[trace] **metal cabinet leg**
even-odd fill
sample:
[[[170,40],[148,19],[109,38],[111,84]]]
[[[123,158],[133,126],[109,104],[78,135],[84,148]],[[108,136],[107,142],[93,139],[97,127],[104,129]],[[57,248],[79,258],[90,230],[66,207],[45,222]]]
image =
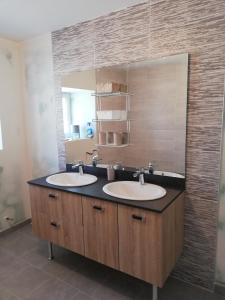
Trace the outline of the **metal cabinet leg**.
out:
[[[153,298],[151,299],[156,300],[158,299],[158,287],[154,285],[153,286]]]
[[[49,261],[53,260],[54,256],[53,255],[53,246],[52,242],[48,242],[48,256],[49,254],[48,259]]]

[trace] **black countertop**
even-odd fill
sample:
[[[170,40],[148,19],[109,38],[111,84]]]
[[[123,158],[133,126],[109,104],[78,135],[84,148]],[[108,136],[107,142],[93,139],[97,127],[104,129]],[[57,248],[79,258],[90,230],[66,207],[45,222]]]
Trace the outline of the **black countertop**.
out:
[[[105,184],[110,182],[105,178],[104,173],[98,170],[97,174],[92,169],[87,171],[87,173],[94,173],[98,176],[98,180],[94,183],[86,186],[80,187],[64,187],[52,185],[47,183],[46,178],[50,175],[32,180],[27,183],[34,185],[41,186],[41,187],[54,189],[66,192],[77,194],[84,196],[101,199],[103,200],[126,205],[134,207],[153,211],[159,213],[163,212],[167,208],[184,190],[184,184],[180,184],[180,182],[176,183],[176,179],[175,182],[171,182],[171,179],[168,179],[168,183],[165,178],[161,178],[161,183],[159,178],[164,176],[150,176],[147,181],[153,183],[159,184],[166,189],[167,193],[164,197],[156,200],[145,201],[141,201],[127,200],[113,197],[104,193],[102,189]],[[117,174],[118,180],[130,180],[129,174],[124,179],[124,173],[122,177]]]

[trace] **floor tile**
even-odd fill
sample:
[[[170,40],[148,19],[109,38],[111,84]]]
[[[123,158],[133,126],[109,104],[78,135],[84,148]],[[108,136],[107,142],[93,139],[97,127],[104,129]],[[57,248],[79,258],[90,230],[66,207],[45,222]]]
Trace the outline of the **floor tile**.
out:
[[[55,256],[55,259],[43,267],[43,270],[47,273],[58,278],[79,289],[87,294],[91,295],[97,288],[103,282],[107,279],[109,272],[109,268],[80,256],[70,252],[65,253],[59,257]]]
[[[95,300],[95,299],[88,295],[84,293],[80,292],[74,296],[71,300]]]
[[[206,291],[202,291],[202,299],[200,300],[224,300],[225,298],[224,296],[210,292]]]
[[[199,289],[193,286],[191,286],[185,283],[180,281],[178,286],[177,281],[178,280],[171,278],[169,278],[166,283],[164,287],[165,288],[159,289],[159,300],[174,300],[178,299],[187,300],[194,300],[194,299],[198,300],[202,300],[202,289]]]
[[[6,288],[0,287],[0,300],[21,300],[21,299],[9,292]]]
[[[94,298],[97,299],[101,300],[106,299],[112,300],[117,299],[125,300],[130,299],[136,299],[138,295],[139,295],[141,290],[141,286],[140,281],[133,278],[127,275],[117,271],[113,271],[108,278],[101,287],[98,287],[95,291],[93,295]]]
[[[74,297],[78,292],[79,291],[66,283],[60,280],[56,279],[51,279],[44,284],[33,292],[30,296],[25,299],[28,300],[70,300],[74,299]]]
[[[25,269],[29,265],[24,260],[8,253],[6,250],[2,249],[0,249],[0,282],[1,282],[6,279],[13,274],[15,275]]]
[[[12,275],[2,282],[2,286],[6,288],[15,295],[22,298],[23,299],[31,294],[34,290],[34,289],[38,288],[43,284],[52,278],[52,277],[36,268],[30,266],[21,272],[16,274],[16,275],[12,274]]]
[[[9,253],[17,256],[17,257],[21,256],[37,247],[39,242],[39,239],[35,238],[35,237],[22,234],[16,231],[12,233],[10,233],[6,236],[4,236],[0,237],[0,246],[4,249]]]
[[[48,262],[48,249],[46,241],[42,241],[33,235],[31,229],[31,225],[26,225],[15,231],[0,236],[0,300],[66,300],[152,300],[152,286],[144,282],[122,273],[111,269],[60,247],[54,245],[54,250],[55,260]],[[164,287],[158,291],[159,295],[158,300],[224,300],[224,297],[193,286],[173,278],[169,278]]]
[[[64,272],[60,274],[59,278],[64,281],[71,285],[88,294],[89,295],[91,295],[104,280],[104,275],[100,276],[99,275],[98,273],[94,273],[90,274],[85,272],[87,270],[81,269],[77,270],[71,269],[65,269]]]
[[[48,265],[48,253],[47,242],[42,242],[39,244],[33,249],[29,251],[28,251],[21,256],[22,259],[33,266],[39,268],[43,268],[47,263]]]
[[[32,236],[33,235],[32,230],[32,224],[30,223],[28,224],[27,224],[19,228],[18,231],[19,233],[24,234],[30,236]]]

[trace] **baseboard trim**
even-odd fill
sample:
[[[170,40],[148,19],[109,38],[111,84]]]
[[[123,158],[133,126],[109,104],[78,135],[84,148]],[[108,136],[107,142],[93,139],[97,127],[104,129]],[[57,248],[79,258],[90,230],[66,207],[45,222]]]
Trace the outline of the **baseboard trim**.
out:
[[[0,236],[2,236],[9,233],[14,231],[26,225],[31,223],[31,218],[30,218],[28,219],[27,219],[21,222],[16,224],[9,228],[7,228],[7,229],[0,232]]]
[[[225,285],[221,283],[216,283],[215,286],[215,293],[217,293],[217,294],[225,296]]]

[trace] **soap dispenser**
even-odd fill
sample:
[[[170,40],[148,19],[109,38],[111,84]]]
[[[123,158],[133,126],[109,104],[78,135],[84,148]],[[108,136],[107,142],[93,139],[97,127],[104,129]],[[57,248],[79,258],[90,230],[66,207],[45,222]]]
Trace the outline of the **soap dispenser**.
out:
[[[115,171],[112,165],[109,164],[107,167],[107,180],[110,181],[114,180],[115,178]]]

